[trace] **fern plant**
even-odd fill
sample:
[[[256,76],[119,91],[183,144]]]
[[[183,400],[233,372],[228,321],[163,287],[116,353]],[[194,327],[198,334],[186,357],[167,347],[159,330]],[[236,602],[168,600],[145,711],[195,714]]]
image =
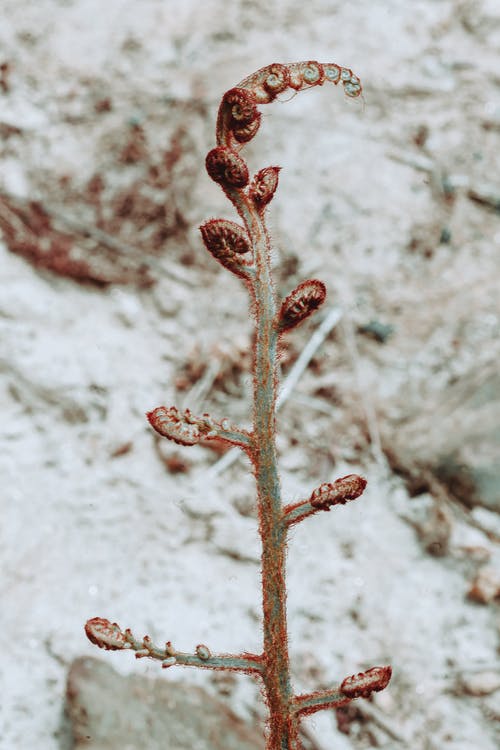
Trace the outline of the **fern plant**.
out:
[[[285,569],[287,536],[290,528],[310,516],[358,498],[364,491],[366,479],[353,474],[319,486],[305,500],[292,504],[282,504],[275,440],[278,346],[281,337],[308,317],[325,301],[326,286],[318,279],[303,280],[283,301],[277,301],[271,273],[271,247],[264,214],[278,187],[279,166],[263,167],[251,180],[247,164],[239,152],[257,134],[261,121],[260,105],[271,102],[286,89],[299,91],[328,82],[341,85],[350,98],[361,94],[361,82],[349,68],[308,61],[289,64],[273,64],[261,69],[224,94],[219,109],[216,128],[216,145],[205,158],[208,175],[221,187],[239,215],[241,224],[222,219],[211,219],[200,227],[205,247],[222,266],[242,279],[249,292],[251,312],[255,322],[253,341],[253,428],[248,431],[232,424],[226,419],[218,421],[206,414],[197,417],[188,410],[159,406],[147,415],[152,427],[161,435],[185,447],[206,440],[217,439],[239,448],[249,456],[255,474],[260,537],[262,544],[261,566],[263,619],[263,646],[262,653],[212,654],[207,646],[199,644],[193,653],[179,652],[169,640],[164,646],[155,645],[149,636],[139,639],[129,630],[102,618],[92,618],[85,627],[88,638],[103,649],[134,651],[137,658],[146,657],[158,660],[164,668],[180,665],[245,673],[261,680],[268,710],[266,750],[296,750],[300,749],[299,726],[302,717],[318,711],[342,706],[359,697],[366,697],[388,685],[391,675],[391,666],[376,666],[367,671],[347,677],[332,688],[308,694],[295,695],[291,682],[287,626]]]

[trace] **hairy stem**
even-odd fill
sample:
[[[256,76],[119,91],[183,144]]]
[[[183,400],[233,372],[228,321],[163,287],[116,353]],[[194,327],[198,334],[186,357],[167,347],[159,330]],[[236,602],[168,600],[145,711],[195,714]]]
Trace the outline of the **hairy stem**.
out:
[[[267,750],[299,750],[298,729],[298,715],[294,709],[288,648],[285,575],[287,526],[282,522],[283,512],[275,441],[276,427],[277,373],[277,352],[279,329],[275,322],[277,309],[271,272],[271,246],[264,219],[250,198],[243,191],[226,187],[225,191],[245,224],[252,246],[255,263],[254,273],[248,285],[252,300],[255,319],[253,354],[253,446],[252,456],[257,488],[257,501],[259,516],[259,529],[262,545],[263,649],[263,678],[269,713]]]
[[[275,324],[276,307],[270,268],[270,242],[264,223],[255,210],[250,209],[256,268],[253,290],[256,320],[254,354],[254,459],[259,515],[259,530],[262,542],[262,580],[264,647],[265,663],[264,680],[269,710],[268,750],[293,750],[298,747],[298,723],[291,707],[293,695],[290,678],[286,608],[285,569],[286,557],[286,529],[281,522],[282,510],[275,441],[275,414],[277,387],[277,352],[278,334]]]

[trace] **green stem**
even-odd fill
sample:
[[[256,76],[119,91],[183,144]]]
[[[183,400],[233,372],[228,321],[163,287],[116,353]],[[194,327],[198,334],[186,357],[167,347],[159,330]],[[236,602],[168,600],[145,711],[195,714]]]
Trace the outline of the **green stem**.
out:
[[[152,643],[150,639],[146,641],[137,639],[128,631],[126,637],[131,650],[135,651],[137,658],[146,657],[164,662],[169,657],[175,657],[175,665],[192,666],[206,669],[232,671],[250,674],[262,674],[262,664],[259,656],[252,654],[225,654],[215,655],[209,654],[205,659],[196,654],[177,651],[169,643],[165,648],[161,648]]]
[[[334,709],[346,705],[352,700],[341,692],[339,688],[334,689],[322,691],[316,693],[306,694],[298,696],[294,699],[295,707],[295,712],[304,716],[309,715],[321,710]]]
[[[253,246],[255,262],[255,274],[251,285],[256,323],[254,343],[254,419],[253,424],[254,460],[259,516],[259,528],[262,544],[262,576],[264,645],[263,654],[264,663],[263,678],[269,710],[269,727],[267,750],[299,750],[298,716],[294,709],[289,665],[285,577],[287,527],[282,522],[281,492],[277,464],[275,437],[277,382],[277,357],[278,331],[275,324],[276,308],[270,265],[270,241],[263,219],[247,197],[236,191],[231,197],[247,227]]]

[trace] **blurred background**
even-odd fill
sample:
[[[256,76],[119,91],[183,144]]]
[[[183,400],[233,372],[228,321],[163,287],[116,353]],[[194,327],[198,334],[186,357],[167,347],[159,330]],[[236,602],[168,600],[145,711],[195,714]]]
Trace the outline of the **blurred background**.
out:
[[[235,218],[231,205],[203,169],[205,154],[214,144],[215,117],[222,93],[265,64],[309,59],[349,66],[363,80],[363,97],[352,101],[328,84],[264,106],[260,133],[244,152],[252,171],[274,163],[282,166],[279,189],[268,211],[277,294],[285,295],[305,277],[320,277],[328,287],[327,307],[286,338],[281,364],[284,382],[321,323],[325,332],[280,410],[278,443],[284,500],[299,501],[321,483],[357,471],[370,480],[361,500],[296,527],[289,543],[288,603],[293,677],[297,692],[314,691],[376,664],[393,664],[394,676],[387,691],[340,711],[319,713],[304,722],[304,749],[494,750],[498,746],[500,713],[500,488],[499,261],[500,239],[500,11],[496,0],[336,1],[300,2],[127,0],[0,0],[0,561],[1,620],[4,645],[0,675],[0,748],[6,749],[262,748],[265,713],[258,687],[248,678],[170,669],[123,654],[100,654],[85,638],[83,623],[97,615],[188,652],[204,642],[215,652],[260,651],[260,574],[253,480],[245,458],[229,464],[220,445],[184,448],[154,438],[144,412],[164,403],[249,425],[251,417],[250,321],[245,288],[204,251],[197,226],[209,217]]]

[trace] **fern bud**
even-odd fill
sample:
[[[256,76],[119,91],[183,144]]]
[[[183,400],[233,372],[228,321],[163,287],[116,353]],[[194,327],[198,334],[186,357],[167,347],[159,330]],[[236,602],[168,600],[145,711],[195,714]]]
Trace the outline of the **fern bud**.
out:
[[[168,656],[168,657],[164,659],[161,663],[162,670],[163,669],[165,669],[175,665],[177,662],[177,660],[175,656]]]
[[[222,265],[238,275],[245,276],[245,271],[251,263],[242,259],[242,256],[249,252],[251,248],[247,233],[242,227],[233,222],[221,219],[213,219],[200,226],[200,229],[205,246],[215,259],[219,261]]]
[[[257,118],[250,122],[234,128],[232,132],[236,140],[241,143],[246,143],[250,141],[257,133],[260,126],[261,117],[261,113],[259,111]]]
[[[246,89],[236,87],[226,92],[222,100],[222,105],[229,116],[231,125],[237,127],[248,124],[259,118],[259,112],[256,105],[255,100],[251,92]]]
[[[332,483],[325,483],[313,491],[309,501],[312,506],[319,509],[329,511],[331,506],[340,504],[344,504],[359,497],[363,492],[367,483],[363,477],[353,474],[338,479]]]
[[[276,166],[272,166],[260,170],[255,176],[250,187],[250,196],[258,208],[263,208],[271,201],[278,186],[278,182],[279,172],[281,168]]]
[[[392,669],[389,665],[382,667],[374,667],[366,671],[348,677],[341,683],[340,690],[342,693],[350,698],[356,698],[361,697],[368,698],[372,692],[377,692],[385,688],[391,679],[392,673]]]
[[[281,331],[290,330],[299,324],[315,311],[324,301],[326,297],[326,288],[322,281],[313,279],[302,282],[286,297],[281,306],[278,317],[278,325]]]
[[[303,62],[289,64],[290,86],[298,91],[307,86],[322,85],[326,76],[322,65],[316,61],[305,61]]]
[[[190,413],[188,409],[183,413],[173,406],[168,408],[161,406],[147,413],[147,417],[152,427],[161,435],[170,439],[179,444],[188,446],[198,443],[202,436],[198,426],[190,421]]]
[[[88,638],[91,642],[101,648],[108,650],[118,650],[130,648],[131,644],[127,640],[125,635],[120,628],[117,623],[112,623],[106,619],[96,617],[88,620],[85,626],[85,631]]]
[[[256,134],[260,126],[261,114],[257,108],[254,94],[247,89],[236,87],[226,92],[222,100],[219,117],[219,122],[225,122],[225,128],[228,128],[236,140],[241,143],[245,143],[252,139]]]
[[[266,76],[263,82],[263,85],[266,91],[273,96],[275,96],[285,90],[289,84],[289,72],[286,65],[276,63],[269,66],[265,69],[266,73]]]
[[[247,233],[244,228],[232,221],[221,219],[213,219],[200,226],[200,230],[205,244],[210,253],[217,258],[221,255],[224,256],[228,253],[241,255],[249,252],[251,248]]]
[[[218,146],[210,151],[207,155],[206,160],[206,168],[209,175],[213,180],[224,188],[243,188],[248,184],[249,178],[248,169],[246,164],[242,158],[233,150],[224,146]]]
[[[202,644],[198,644],[196,648],[196,653],[199,658],[203,660],[207,660],[211,657],[211,653],[209,649],[206,645]]]

